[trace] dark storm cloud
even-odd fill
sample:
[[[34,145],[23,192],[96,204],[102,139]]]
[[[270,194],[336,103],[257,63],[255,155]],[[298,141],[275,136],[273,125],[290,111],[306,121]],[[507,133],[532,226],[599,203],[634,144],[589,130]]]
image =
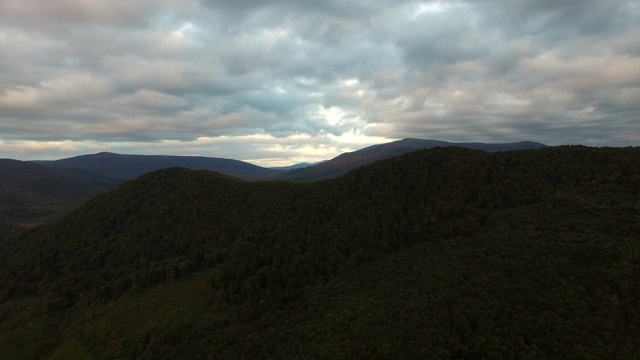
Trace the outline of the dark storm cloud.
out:
[[[245,159],[267,164],[321,159],[374,143],[406,137],[419,137],[455,141],[503,141],[534,140],[550,144],[637,145],[640,140],[640,7],[638,1],[540,1],[526,0],[466,1],[299,1],[163,0],[155,1],[5,0],[0,3],[0,156],[5,157],[58,157],[98,150],[197,154]]]

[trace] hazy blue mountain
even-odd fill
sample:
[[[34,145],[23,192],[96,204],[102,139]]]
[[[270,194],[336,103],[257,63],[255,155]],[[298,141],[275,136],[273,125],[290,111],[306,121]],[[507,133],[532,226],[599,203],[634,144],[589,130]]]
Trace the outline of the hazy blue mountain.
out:
[[[349,171],[364,165],[369,164],[375,161],[392,157],[423,149],[439,147],[459,147],[480,150],[490,152],[502,151],[535,149],[547,146],[540,143],[526,141],[513,143],[454,143],[442,141],[408,138],[402,140],[370,146],[357,151],[345,153],[325,162],[316,165],[290,171],[277,176],[278,180],[305,181],[311,181],[327,179],[343,175]]]
[[[145,173],[163,168],[180,167],[197,170],[211,170],[227,175],[247,180],[268,178],[280,173],[280,171],[261,167],[237,160],[219,158],[192,156],[139,155],[127,155],[102,152],[95,154],[85,155],[53,161],[39,161],[37,163],[53,167],[68,169],[79,169],[106,176],[124,179],[133,179]]]
[[[315,165],[314,163],[302,162],[304,163],[299,163],[288,166],[276,167],[270,167],[270,169],[277,170],[287,171],[299,169],[304,168]]]

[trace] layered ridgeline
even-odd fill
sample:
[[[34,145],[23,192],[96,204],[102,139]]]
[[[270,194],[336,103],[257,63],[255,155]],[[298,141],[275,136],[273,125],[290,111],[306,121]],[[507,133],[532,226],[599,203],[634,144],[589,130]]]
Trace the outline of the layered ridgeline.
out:
[[[125,179],[129,180],[151,171],[171,167],[181,167],[197,170],[210,170],[223,174],[247,180],[260,180],[313,181],[330,179],[345,174],[349,171],[372,162],[422,149],[438,147],[458,147],[482,150],[486,152],[537,149],[546,146],[542,144],[528,141],[512,143],[455,143],[433,140],[408,138],[401,140],[371,146],[351,152],[342,154],[332,159],[316,164],[301,164],[280,168],[265,168],[238,160],[219,158],[196,156],[136,155],[127,155],[104,152],[95,154],[84,155],[53,161],[36,161],[36,163],[53,168],[80,170],[114,178]]]
[[[237,160],[195,156],[140,155],[126,155],[103,152],[50,161],[21,161],[0,159],[0,238],[20,228],[31,227],[52,219],[81,204],[97,194],[148,172],[171,167],[180,167],[197,170],[208,170],[242,179],[254,181],[260,180],[311,181],[333,178],[344,174],[351,170],[378,160],[425,148],[456,146],[492,151],[518,150],[545,147],[541,144],[529,142],[491,144],[477,143],[462,143],[458,144],[432,140],[406,139],[383,144],[376,145],[345,154],[319,164],[298,164],[282,168],[265,168]]]
[[[10,359],[311,358],[535,358],[539,357],[608,358],[634,358],[640,351],[640,291],[637,285],[640,278],[640,148],[559,147],[515,152],[490,153],[456,148],[424,150],[374,163],[336,179],[314,183],[246,182],[208,172],[175,168],[149,173],[105,194],[52,223],[0,242],[0,353]]]
[[[442,141],[425,139],[406,138],[401,140],[380,144],[373,145],[356,151],[344,153],[332,159],[313,165],[287,171],[277,175],[274,179],[288,181],[297,181],[302,182],[324,180],[340,176],[352,170],[379,160],[385,159],[419,150],[440,147],[458,147],[485,151],[489,152],[538,149],[547,146],[541,143],[526,141],[511,143],[454,143]]]
[[[147,155],[131,155],[103,152],[95,154],[84,155],[52,161],[37,161],[37,163],[53,168],[81,170],[109,177],[123,179],[132,179],[148,172],[160,169],[179,166],[190,169],[214,171],[239,178],[251,180],[267,179],[281,173],[281,170],[265,168],[237,160],[211,157],[193,156]]]
[[[98,153],[51,161],[23,161],[0,159],[0,238],[17,229],[37,225],[57,217],[82,204],[97,194],[117,186],[126,181],[151,171],[176,166],[195,169],[212,170],[239,178],[250,179],[268,179],[283,171],[264,168],[237,160],[190,156],[126,155],[107,153]]]

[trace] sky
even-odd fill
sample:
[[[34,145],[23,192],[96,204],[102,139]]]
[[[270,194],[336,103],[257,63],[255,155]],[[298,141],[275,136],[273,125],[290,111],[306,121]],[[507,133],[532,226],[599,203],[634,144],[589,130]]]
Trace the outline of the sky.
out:
[[[0,157],[24,160],[57,159],[104,151],[129,154],[196,155],[237,159],[263,166],[279,166],[318,161],[371,145],[409,137],[457,142],[496,142],[535,141],[549,145],[640,146],[640,1],[562,0],[430,1],[369,0],[146,0],[0,0]]]

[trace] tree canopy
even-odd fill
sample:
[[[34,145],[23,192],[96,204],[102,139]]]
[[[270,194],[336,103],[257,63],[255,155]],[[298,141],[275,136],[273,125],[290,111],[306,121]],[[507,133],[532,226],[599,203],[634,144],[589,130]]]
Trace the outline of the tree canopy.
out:
[[[633,358],[639,351],[640,312],[638,282],[640,258],[640,148],[563,147],[493,153],[455,148],[430,149],[380,161],[336,179],[312,183],[247,182],[209,172],[174,168],[152,172],[98,197],[53,223],[0,240],[0,352],[17,359],[45,358],[148,359],[175,358],[493,358]]]

